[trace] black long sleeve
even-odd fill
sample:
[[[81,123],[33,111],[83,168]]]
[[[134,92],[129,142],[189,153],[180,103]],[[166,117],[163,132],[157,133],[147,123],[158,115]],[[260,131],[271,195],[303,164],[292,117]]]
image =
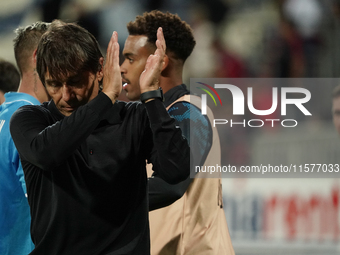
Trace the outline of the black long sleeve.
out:
[[[153,164],[153,169],[162,179],[171,184],[178,183],[179,178],[182,181],[188,177],[190,173],[190,149],[187,141],[182,134],[179,127],[174,129],[177,129],[173,136],[168,135],[169,131],[175,127],[175,120],[169,116],[163,104],[160,100],[156,99],[145,104],[149,117],[153,135],[154,147],[154,152],[149,162]]]
[[[206,117],[202,116],[198,108],[185,102],[180,102],[175,104],[169,109],[169,113],[173,116],[176,121],[176,123],[181,129],[183,134],[190,143],[191,145],[192,159],[195,165],[201,165],[205,160],[207,155],[210,150],[212,141],[212,133],[210,124]],[[171,204],[183,196],[192,181],[190,177],[180,183],[173,185],[166,182],[162,179],[162,176],[155,172],[152,177],[148,179],[149,187],[149,211],[161,208]],[[154,166],[152,170],[155,170]]]
[[[81,254],[85,255],[111,253],[122,251],[126,254],[149,254],[149,228],[147,212],[147,181],[145,167],[146,159],[154,164],[156,172],[167,182],[177,183],[186,179],[190,171],[190,151],[187,141],[182,136],[181,130],[175,126],[174,120],[169,116],[161,101],[156,99],[144,105],[138,103],[112,102],[104,93],[100,93],[97,97],[84,106],[80,107],[68,117],[61,115],[52,101],[41,106],[25,106],[17,110],[11,118],[10,127],[12,136],[20,156],[24,171],[32,219],[31,234],[35,247],[32,255],[48,254],[53,255],[61,254],[68,255]]]
[[[171,205],[172,203],[181,198],[188,188],[192,181],[193,180],[189,177],[185,180],[177,184],[172,185],[166,182],[156,174],[148,179],[149,185],[149,211],[155,210],[164,207]]]
[[[119,115],[119,110],[117,105],[112,106],[111,100],[103,93],[101,93],[87,104],[81,107],[71,115],[63,118],[59,120],[52,125],[44,118],[38,117],[42,113],[35,111],[25,110],[23,114],[19,110],[13,120],[11,131],[14,137],[14,141],[19,149],[22,158],[44,170],[50,170],[63,163],[80,145],[94,130],[106,115],[108,110],[114,114]],[[160,100],[153,100],[145,105],[150,122],[152,133],[152,140],[147,136],[145,138],[151,140],[145,143],[153,142],[154,149],[155,153],[151,156],[150,161],[155,165],[155,169],[163,179],[170,183],[177,183],[183,180],[189,175],[190,161],[190,150],[186,140],[182,137],[181,130],[175,127],[174,120],[170,118],[165,108]],[[173,131],[174,135],[168,135]]]
[[[102,118],[112,106],[112,102],[104,93],[100,93],[99,95],[87,104],[78,108],[75,112],[68,117],[63,118],[61,115],[53,116],[49,116],[45,114],[47,111],[44,107],[26,106],[16,111],[11,119],[10,128],[13,139],[20,154],[21,158],[44,170],[51,170],[63,163],[75,150],[93,131],[98,125]],[[33,109],[40,109],[38,111]]]

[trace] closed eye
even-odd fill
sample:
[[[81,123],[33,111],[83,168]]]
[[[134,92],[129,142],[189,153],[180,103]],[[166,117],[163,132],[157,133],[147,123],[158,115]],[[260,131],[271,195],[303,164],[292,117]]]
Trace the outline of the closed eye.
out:
[[[79,84],[81,80],[80,79],[76,79],[74,80],[70,80],[66,83],[68,83],[68,85],[73,86],[75,86]]]
[[[46,83],[48,86],[53,87],[59,87],[63,85],[59,82],[55,81],[51,81],[47,80]]]

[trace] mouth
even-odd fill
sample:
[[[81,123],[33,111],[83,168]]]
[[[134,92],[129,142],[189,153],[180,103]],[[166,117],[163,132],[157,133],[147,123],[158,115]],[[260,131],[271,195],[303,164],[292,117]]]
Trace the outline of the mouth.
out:
[[[66,111],[73,111],[77,108],[74,106],[62,106],[62,109]]]
[[[64,111],[68,112],[72,112],[76,109],[72,107],[64,107],[64,109],[63,107]]]
[[[122,86],[125,91],[128,89],[129,85],[129,83],[127,81],[123,80],[122,84],[123,82]]]
[[[128,80],[123,77],[122,78],[122,85],[124,89],[130,82],[128,81],[130,80]]]

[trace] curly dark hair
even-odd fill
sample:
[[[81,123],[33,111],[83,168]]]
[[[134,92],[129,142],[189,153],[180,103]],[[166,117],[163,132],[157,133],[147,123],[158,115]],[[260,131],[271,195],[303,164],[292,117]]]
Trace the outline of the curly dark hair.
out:
[[[16,67],[11,63],[5,60],[1,59],[0,60],[0,90],[4,93],[6,93],[12,91],[17,91],[20,81],[20,76],[18,71]]]
[[[137,16],[135,20],[128,23],[127,28],[130,35],[143,35],[147,36],[149,42],[155,45],[157,38],[157,28],[162,27],[164,35],[166,41],[167,51],[172,52],[175,56],[175,57],[184,61],[189,57],[193,50],[196,43],[193,36],[193,32],[191,28],[186,22],[181,20],[177,14],[172,14],[168,12],[164,13],[157,10],[152,10],[154,11],[144,13],[143,16]]]
[[[19,70],[21,74],[24,72],[28,71],[29,66],[26,64],[29,63],[28,59],[32,56],[33,52],[37,47],[42,35],[46,32],[50,24],[45,22],[38,21],[28,26],[24,27],[20,27],[15,30],[16,36],[13,41],[14,43],[14,49],[15,57]]]
[[[94,36],[84,28],[74,23],[66,23],[60,20],[54,20],[46,33],[42,37],[37,50],[37,71],[42,82],[45,86],[45,75],[48,70],[50,76],[54,79],[59,80],[68,76],[69,75],[84,71],[89,71],[95,74],[101,67],[99,60],[103,56],[98,43]]]

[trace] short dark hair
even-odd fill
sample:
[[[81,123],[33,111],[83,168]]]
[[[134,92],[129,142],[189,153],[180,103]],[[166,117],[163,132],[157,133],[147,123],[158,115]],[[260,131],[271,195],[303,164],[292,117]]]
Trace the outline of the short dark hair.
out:
[[[33,52],[37,47],[41,37],[47,30],[50,24],[45,22],[38,21],[28,26],[24,27],[20,27],[15,30],[16,36],[13,41],[14,43],[14,49],[15,57],[19,70],[22,75],[24,72],[28,71],[29,66],[27,64],[29,59],[32,55]]]
[[[1,90],[4,94],[5,93],[12,91],[17,91],[18,88],[20,83],[20,75],[15,65],[5,60],[1,59],[0,60],[0,92]]]
[[[333,90],[332,97],[334,99],[340,97],[340,85],[336,86]]]
[[[130,35],[143,35],[147,36],[149,42],[155,45],[157,38],[157,28],[162,27],[166,43],[167,50],[173,53],[175,57],[180,59],[184,61],[189,57],[193,50],[196,43],[193,34],[191,27],[176,14],[172,14],[168,12],[164,13],[155,9],[154,11],[144,13],[143,16],[137,16],[135,20],[128,23],[127,28]]]
[[[94,36],[84,28],[74,23],[68,23],[58,20],[54,20],[46,33],[42,37],[37,49],[37,71],[42,82],[45,86],[45,75],[47,71],[52,78],[58,80],[71,74],[83,71],[90,71],[95,74],[101,67],[99,60],[103,56],[98,43]]]

